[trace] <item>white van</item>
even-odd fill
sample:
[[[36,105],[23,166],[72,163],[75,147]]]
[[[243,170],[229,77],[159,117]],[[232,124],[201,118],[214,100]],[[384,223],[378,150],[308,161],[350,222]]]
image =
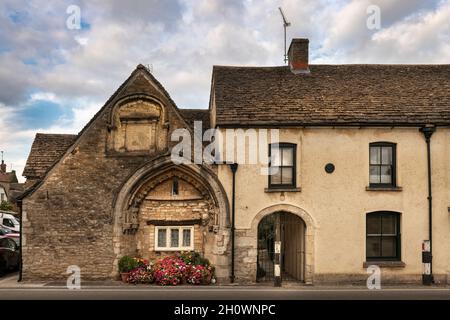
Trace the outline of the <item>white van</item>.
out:
[[[11,231],[19,233],[20,231],[20,225],[18,220],[11,214],[0,212],[0,227],[4,229],[11,230]]]

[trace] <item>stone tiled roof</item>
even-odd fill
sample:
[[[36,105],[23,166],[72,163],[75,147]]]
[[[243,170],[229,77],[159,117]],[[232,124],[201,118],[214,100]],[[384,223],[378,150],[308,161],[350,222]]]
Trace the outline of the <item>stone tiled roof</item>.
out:
[[[25,189],[25,185],[23,183],[19,183],[15,182],[10,184],[10,188],[8,197],[10,202],[15,202],[17,198],[18,197],[23,193]]]
[[[213,92],[215,100],[217,126],[294,125],[421,125],[425,124],[450,125],[450,65],[310,65],[311,74],[294,75],[287,67],[234,67],[214,66],[213,71]]]
[[[209,129],[210,125],[210,114],[209,110],[205,109],[178,109],[183,117],[191,128],[194,129],[194,121],[202,121],[202,126],[203,130]]]
[[[76,139],[77,135],[65,134],[47,134],[37,133],[34,141],[24,169],[23,175],[29,179],[38,179],[42,178],[50,166],[61,157],[68,148]]]
[[[65,134],[47,134],[37,133],[34,141],[23,172],[23,175],[29,179],[41,179],[47,171],[64,153],[77,137],[77,135]],[[193,130],[194,122],[198,120],[203,122],[203,130],[209,129],[209,110],[201,109],[178,109],[182,116]]]

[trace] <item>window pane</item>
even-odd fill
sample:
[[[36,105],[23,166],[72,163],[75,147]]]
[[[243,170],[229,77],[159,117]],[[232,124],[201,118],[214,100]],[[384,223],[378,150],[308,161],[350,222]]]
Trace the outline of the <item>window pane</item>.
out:
[[[179,230],[177,229],[171,229],[171,235],[170,233],[171,240],[171,244],[169,245],[173,248],[174,247],[178,247],[179,245]]]
[[[271,175],[281,174],[281,171],[279,166],[272,166],[270,167],[269,168],[269,175],[273,176]]]
[[[379,183],[380,183],[380,167],[378,166],[372,166],[371,164],[370,169],[370,183],[374,184]]]
[[[382,256],[385,257],[395,257],[397,256],[396,249],[396,242],[397,242],[395,237],[383,237],[382,240]]]
[[[367,215],[367,231],[366,229],[367,235],[376,235],[381,234],[381,220],[379,215],[372,214],[368,214],[370,215]]]
[[[397,217],[394,215],[391,215],[387,216],[383,216],[382,219],[382,231],[383,235],[396,235],[397,233],[396,223]]]
[[[279,147],[271,146],[271,166],[280,166],[281,164],[280,154],[280,150]]]
[[[166,240],[167,230],[165,229],[158,229],[158,247],[166,247]]]
[[[290,148],[283,148],[282,151],[282,165],[285,166],[293,166],[293,148],[289,147]]]
[[[293,176],[292,174],[293,168],[283,168],[281,169],[282,173],[282,184],[293,184]]]
[[[381,183],[385,183],[388,184],[392,183],[392,173],[391,166],[381,166]]]
[[[4,225],[8,227],[14,227],[14,226],[13,222],[9,219],[4,219],[3,222]]]
[[[370,164],[380,164],[380,147],[370,147]]]
[[[271,184],[280,184],[282,183],[281,178],[281,169],[277,167],[277,170],[272,170],[276,172],[277,173],[273,173],[270,177]],[[271,172],[272,174],[272,171]]]
[[[183,247],[189,247],[191,244],[191,230],[189,229],[184,229],[183,232]]]
[[[178,178],[174,177],[176,178],[173,178],[172,185],[172,195],[176,196],[177,195],[179,194],[179,187]]]
[[[367,237],[366,244],[366,255],[368,258],[375,257],[380,257],[381,255],[381,244],[380,237]]]
[[[392,164],[392,147],[382,147],[382,164]]]

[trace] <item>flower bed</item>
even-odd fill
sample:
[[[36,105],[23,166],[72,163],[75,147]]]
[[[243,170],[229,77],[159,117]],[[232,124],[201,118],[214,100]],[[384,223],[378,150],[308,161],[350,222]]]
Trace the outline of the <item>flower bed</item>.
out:
[[[187,282],[191,284],[197,285],[202,284],[210,284],[212,279],[213,273],[212,269],[210,266],[206,267],[202,265],[191,265],[189,269],[189,271],[187,275]]]
[[[123,257],[120,261],[125,261],[127,267],[134,267],[128,273],[128,277],[126,282],[136,284],[147,284],[155,282],[156,284],[164,286],[169,285],[173,286],[185,283],[196,285],[204,285],[212,283],[214,278],[214,268],[206,258],[201,257],[198,253],[192,252],[178,253],[172,256],[168,256],[153,263],[143,259],[137,258]],[[121,270],[127,270],[122,266]]]
[[[154,272],[155,282],[160,285],[177,285],[181,283],[186,272],[187,267],[183,260],[175,256],[170,256],[165,258],[155,263],[155,267]]]

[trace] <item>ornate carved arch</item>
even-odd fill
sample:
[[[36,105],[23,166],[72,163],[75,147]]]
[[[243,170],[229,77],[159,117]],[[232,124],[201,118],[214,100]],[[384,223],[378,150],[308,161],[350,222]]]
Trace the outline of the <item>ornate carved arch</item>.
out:
[[[142,203],[149,193],[157,187],[174,177],[176,177],[190,185],[200,193],[203,200],[208,203],[208,210],[209,214],[208,217],[202,217],[202,224],[205,225],[212,221],[213,225],[217,225],[219,220],[219,210],[212,195],[205,184],[196,177],[185,170],[179,170],[178,166],[170,166],[156,173],[156,175],[148,177],[146,182],[143,182],[133,193],[128,203],[124,225],[127,229],[132,231],[138,227],[138,219],[139,209]]]
[[[168,147],[168,118],[167,109],[161,101],[152,96],[144,94],[135,94],[123,98],[117,101],[110,110],[107,139],[107,151],[111,153],[131,154],[136,153],[150,154],[160,152]]]
[[[133,214],[139,214],[139,208],[138,204],[144,199],[147,192],[172,175],[180,175],[190,183],[208,199],[208,203],[212,206],[209,211],[212,211],[215,217],[214,226],[212,235],[215,243],[213,254],[220,255],[225,253],[228,247],[230,214],[229,211],[229,203],[225,192],[222,186],[214,172],[206,167],[194,164],[176,165],[172,162],[169,155],[158,156],[144,165],[128,178],[119,191],[113,205],[112,218],[114,222],[113,241],[115,260],[113,264],[113,277],[117,271],[117,262],[120,257],[129,253],[130,247],[130,237],[129,233],[134,233],[126,230],[136,230],[139,226],[132,223],[139,220],[129,221],[135,217],[129,216]]]
[[[109,122],[110,128],[114,126],[114,118],[117,113],[117,110],[127,104],[139,101],[142,101],[156,104],[162,109],[161,116],[161,122],[166,123],[168,118],[167,109],[161,101],[157,97],[147,94],[133,94],[122,98],[115,103],[111,109],[109,115]]]

